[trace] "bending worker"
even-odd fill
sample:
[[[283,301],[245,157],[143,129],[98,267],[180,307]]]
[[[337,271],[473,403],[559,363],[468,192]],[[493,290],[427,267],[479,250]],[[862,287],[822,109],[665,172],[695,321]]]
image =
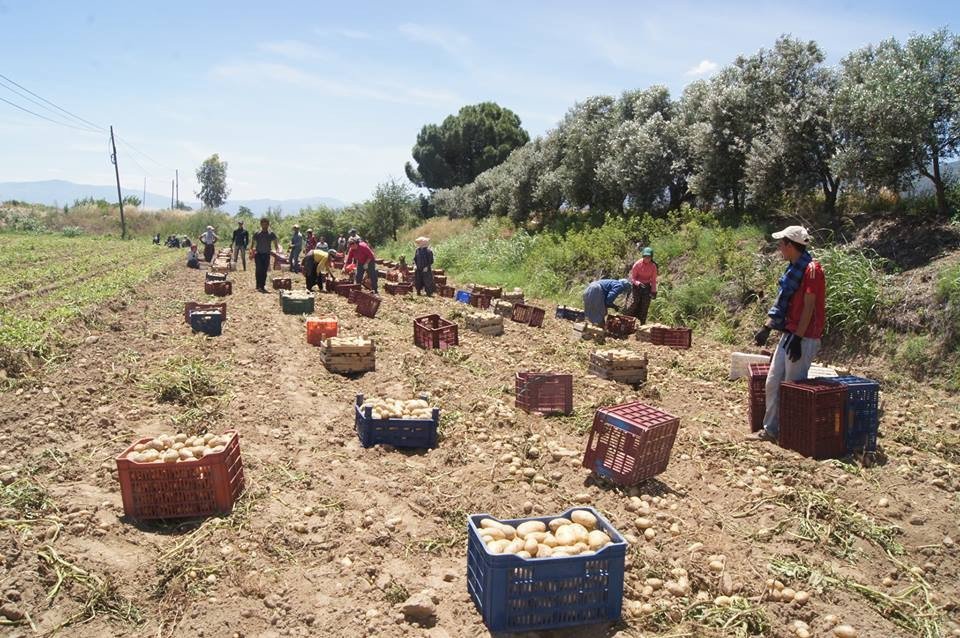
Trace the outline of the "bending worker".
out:
[[[779,437],[779,396],[781,382],[806,379],[813,359],[819,348],[825,324],[825,276],[819,263],[813,259],[808,250],[810,236],[803,226],[790,226],[771,235],[778,240],[779,253],[789,264],[778,282],[779,290],[775,304],[770,308],[765,325],[755,334],[755,344],[761,347],[766,344],[771,330],[780,330],[782,334],[771,362],[766,381],[766,406],[763,428],[751,436],[754,440],[777,441]]]
[[[641,325],[646,324],[648,312],[651,300],[657,296],[657,284],[658,266],[653,260],[653,249],[646,246],[642,251],[640,259],[632,266],[630,273],[630,278],[633,288],[634,306],[631,310]]]
[[[599,326],[605,326],[606,310],[609,307],[620,310],[614,303],[617,297],[631,289],[631,282],[627,279],[601,279],[588,285],[583,295],[584,311],[587,319],[592,323]]]
[[[306,253],[302,263],[303,273],[305,277],[307,290],[311,292],[314,285],[319,285],[319,291],[323,291],[326,276],[334,277],[335,276],[330,264],[330,259],[336,255],[336,251],[329,250],[314,249]]]

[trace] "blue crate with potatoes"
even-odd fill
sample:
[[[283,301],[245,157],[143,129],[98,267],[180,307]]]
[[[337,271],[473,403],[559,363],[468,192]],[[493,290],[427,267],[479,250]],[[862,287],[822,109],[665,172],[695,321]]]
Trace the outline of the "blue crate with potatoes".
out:
[[[222,333],[223,314],[218,310],[207,310],[203,311],[194,311],[189,314],[192,332],[200,332],[209,336],[220,336]]]
[[[355,404],[355,429],[362,446],[366,448],[379,444],[387,444],[399,448],[431,449],[437,446],[440,409],[433,406],[431,419],[405,419],[397,418],[377,419],[373,418],[371,407],[364,407],[364,394],[357,394]]]
[[[482,617],[484,623],[491,632],[518,632],[539,631],[590,624],[616,622],[621,616],[627,543],[619,532],[597,511],[589,507],[574,507],[559,515],[497,521],[515,526],[528,521],[540,521],[546,524],[557,517],[569,518],[574,511],[587,511],[597,519],[596,528],[606,533],[612,541],[594,553],[559,557],[527,558],[512,554],[493,554],[480,537],[481,520],[492,517],[484,513],[468,516],[468,561],[467,580],[468,592]]]

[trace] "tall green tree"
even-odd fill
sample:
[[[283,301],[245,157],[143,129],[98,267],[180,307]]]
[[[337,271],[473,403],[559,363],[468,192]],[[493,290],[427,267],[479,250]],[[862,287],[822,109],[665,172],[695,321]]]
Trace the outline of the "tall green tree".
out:
[[[225,203],[229,194],[226,179],[228,163],[219,159],[219,154],[213,154],[203,162],[196,172],[196,177],[201,190],[196,193],[204,208],[214,209],[219,207]]]
[[[416,166],[407,161],[405,168],[408,179],[419,187],[425,187],[431,190],[469,184],[481,173],[503,162],[514,149],[527,143],[530,137],[521,126],[521,120],[515,113],[492,102],[483,103],[462,107],[457,115],[450,115],[440,125],[430,124],[423,127],[412,150]]]
[[[398,230],[407,224],[415,214],[415,197],[406,183],[391,179],[378,185],[375,190],[373,197],[368,204],[366,216],[369,239],[377,243],[388,237],[396,241],[398,236]]]
[[[928,178],[935,191],[938,213],[947,215],[946,181],[942,168],[944,160],[956,156],[960,150],[960,38],[943,29],[928,35],[912,35],[904,45],[893,39],[856,51],[843,60],[840,87],[836,96],[838,110],[848,135],[849,148],[842,158],[843,165],[868,185],[904,188],[918,175]]]

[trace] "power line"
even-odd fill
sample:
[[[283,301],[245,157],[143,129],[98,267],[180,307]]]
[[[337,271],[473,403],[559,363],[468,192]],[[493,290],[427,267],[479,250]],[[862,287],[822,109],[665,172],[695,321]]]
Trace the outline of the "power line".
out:
[[[85,124],[101,131],[106,132],[106,129],[83,118],[72,113],[26,88],[1,73],[0,77],[53,107],[75,119]]]
[[[19,98],[24,99],[51,113],[58,118],[64,117],[51,108],[45,105],[41,102],[30,97],[5,84],[1,79],[0,81],[0,87],[7,89]],[[75,126],[75,123],[67,121],[70,125]],[[95,129],[88,129],[93,133]]]
[[[43,115],[34,112],[0,96],[0,100],[20,110],[47,121],[63,126],[90,133],[100,133],[102,132],[88,128],[83,128],[64,122],[52,119]]]

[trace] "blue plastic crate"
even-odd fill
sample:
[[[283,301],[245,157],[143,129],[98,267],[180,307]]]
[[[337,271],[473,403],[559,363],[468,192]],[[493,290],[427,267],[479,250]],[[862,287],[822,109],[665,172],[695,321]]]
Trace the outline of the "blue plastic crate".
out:
[[[562,305],[556,307],[555,316],[557,318],[577,322],[581,322],[585,320],[585,312],[579,309]]]
[[[846,435],[846,448],[848,453],[858,450],[866,452],[875,452],[879,427],[879,383],[870,379],[853,376],[840,376],[819,379],[823,382],[842,385],[848,388],[847,402],[844,417],[844,424]]]
[[[361,408],[364,401],[364,394],[357,394],[355,405],[355,428],[362,446],[366,448],[379,444],[387,444],[400,448],[435,448],[437,443],[440,412],[438,408],[433,408],[433,419],[373,419],[371,408]]]
[[[482,541],[478,530],[481,519],[492,517],[484,513],[468,516],[468,548],[467,581],[468,591],[489,630],[493,632],[516,632],[537,631],[588,624],[614,622],[620,618],[623,595],[625,558],[627,543],[606,519],[590,507],[574,507],[560,515],[501,521],[515,526],[527,520],[537,520],[547,523],[554,518],[567,517],[575,510],[585,510],[597,517],[599,529],[607,533],[613,542],[593,555],[526,559],[515,555],[491,554]]]
[[[456,293],[455,298],[456,301],[462,303],[469,304],[471,299],[471,293],[467,291],[458,290]]]
[[[220,336],[222,333],[222,314],[218,309],[211,311],[194,311],[190,313],[190,321],[191,329],[195,332],[201,332],[209,336]]]

